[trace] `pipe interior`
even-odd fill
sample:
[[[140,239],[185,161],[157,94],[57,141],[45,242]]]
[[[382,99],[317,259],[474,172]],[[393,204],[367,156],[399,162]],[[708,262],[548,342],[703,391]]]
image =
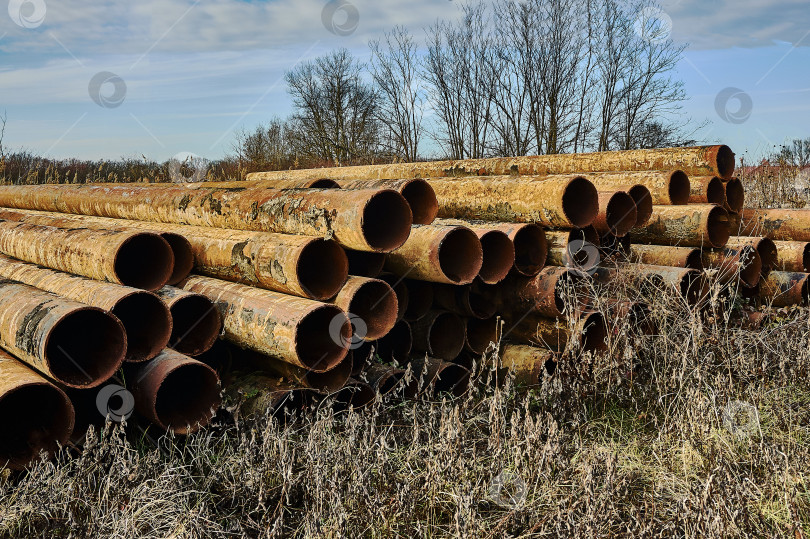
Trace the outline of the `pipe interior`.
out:
[[[676,205],[682,205],[687,204],[690,196],[691,189],[691,185],[687,174],[680,170],[676,170],[670,175],[668,189],[668,194],[671,204]]]
[[[735,155],[729,147],[725,145],[721,145],[718,150],[717,157],[717,166],[720,176],[724,178],[729,178],[733,175],[735,168]]]
[[[447,233],[443,239],[439,248],[438,258],[441,270],[445,277],[457,284],[467,284],[472,282],[479,273],[483,264],[483,251],[481,243],[477,236],[470,229],[457,227]]]
[[[441,369],[435,382],[434,389],[434,394],[449,393],[456,397],[463,395],[467,390],[469,386],[470,374],[468,370],[460,365],[448,364]]]
[[[312,181],[309,188],[316,189],[339,189],[341,188],[338,182],[334,180],[330,179],[322,178],[324,179],[317,179]]]
[[[54,386],[44,383],[37,383],[22,386],[4,394],[0,400],[0,415],[3,419],[3,433],[0,437],[0,467],[7,465],[12,469],[21,469],[37,457],[42,450],[50,454],[58,450],[58,443],[66,442],[71,433],[74,421],[74,411],[68,398]]]
[[[400,369],[392,369],[379,381],[378,390],[381,395],[386,395],[397,389],[404,376],[405,371]]]
[[[349,274],[349,261],[343,248],[336,241],[319,238],[308,243],[301,249],[296,268],[296,272],[302,289],[306,291],[313,299],[323,301],[333,297],[338,293],[346,281]],[[380,270],[384,261],[384,254],[379,262]]]
[[[726,190],[721,179],[715,176],[710,179],[706,188],[707,203],[717,204],[721,206],[724,206],[726,202]]]
[[[452,313],[441,313],[434,320],[429,330],[429,345],[431,354],[435,357],[440,359],[451,360],[457,357],[461,352],[465,343],[465,337],[466,327],[462,318]]]
[[[173,272],[174,258],[171,247],[160,235],[149,233],[139,233],[129,238],[121,247],[115,258],[114,264],[115,272],[122,284],[150,291],[155,291],[167,284]]]
[[[220,334],[222,327],[222,322],[220,313],[211,300],[204,296],[196,294],[177,298],[171,308],[171,312],[173,324],[170,342],[172,348],[181,353],[192,356],[196,356],[210,349]]]
[[[383,270],[386,258],[385,253],[358,251],[346,249],[345,251],[348,261],[348,274],[356,276],[362,276],[372,278],[377,277]]]
[[[347,409],[350,405],[356,408],[362,408],[372,403],[376,397],[376,392],[367,384],[355,382],[343,388],[334,394],[337,409]]]
[[[298,358],[305,367],[320,372],[324,372],[337,365],[346,355],[351,342],[352,330],[348,316],[338,307],[331,305],[322,305],[303,316],[298,322],[295,337],[295,347]],[[337,316],[341,319],[340,331],[335,335],[331,335],[330,325]]]
[[[404,197],[394,190],[382,190],[371,197],[363,210],[362,231],[367,243],[374,249],[381,252],[389,252],[403,245],[410,235],[413,218],[410,207]]]
[[[506,234],[500,231],[495,230],[487,232],[480,237],[482,249],[482,264],[479,274],[481,278],[485,283],[492,284],[499,282],[505,278],[514,264],[515,260],[515,248],[513,243]]]
[[[686,258],[685,267],[701,271],[704,269],[702,258],[701,251],[700,249],[692,249]]]
[[[635,227],[641,227],[647,224],[652,216],[653,206],[651,194],[648,188],[639,184],[631,187],[628,191],[628,193],[633,199],[636,204],[637,216]]]
[[[164,302],[152,293],[144,292],[136,292],[118,301],[111,311],[122,323],[126,333],[127,341],[126,360],[130,362],[139,362],[148,360],[159,354],[166,346],[170,340],[172,325],[172,318],[168,308]]]
[[[208,424],[214,413],[219,403],[219,381],[215,372],[209,367],[201,363],[190,363],[181,366],[173,370],[165,379],[158,389],[155,404],[156,416],[164,426],[179,434],[191,433]]]
[[[417,320],[425,316],[431,309],[433,302],[434,293],[432,284],[427,282],[414,280],[405,280],[404,282],[408,289],[408,305],[405,314],[405,319],[411,321]]]
[[[721,247],[726,244],[731,234],[731,226],[728,213],[722,207],[716,206],[709,211],[707,222],[708,241],[714,247]]]
[[[126,336],[121,323],[107,312],[93,308],[86,308],[68,313],[55,324],[47,337],[45,349],[45,360],[56,379],[71,387],[94,387],[108,379],[120,368],[125,356],[127,343]]]
[[[740,251],[740,278],[745,285],[750,286],[754,286],[758,283],[762,269],[762,263],[761,258],[757,250],[750,246],[745,246]]]
[[[515,253],[515,269],[520,273],[527,276],[532,276],[537,274],[544,266],[546,262],[548,247],[545,233],[541,227],[531,224],[532,225],[521,226],[514,236],[513,241]]]
[[[682,277],[680,284],[680,292],[682,297],[690,304],[697,304],[703,299],[706,289],[707,283],[703,273],[696,270],[691,270]]]
[[[173,285],[178,283],[187,277],[192,271],[194,264],[194,257],[192,247],[190,243],[186,238],[179,234],[164,232],[159,235],[169,244],[173,255],[174,263],[168,284]]]
[[[621,237],[625,236],[635,225],[637,220],[637,212],[635,203],[631,196],[623,191],[618,191],[609,200],[606,210],[606,222],[611,232],[614,236]]]
[[[582,346],[584,351],[603,352],[607,350],[607,345],[606,340],[608,333],[608,328],[605,320],[602,314],[594,312],[587,315],[583,328]]]
[[[375,280],[363,282],[357,289],[349,304],[349,312],[362,320],[366,326],[366,335],[358,335],[366,339],[375,340],[382,337],[389,332],[396,322],[398,309],[396,295],[391,287],[383,281]]]
[[[630,322],[635,331],[639,334],[644,335],[651,335],[657,332],[656,324],[652,317],[651,310],[647,304],[639,302],[635,302],[631,305],[630,312]]]
[[[777,265],[778,259],[778,253],[776,245],[770,238],[762,238],[758,240],[756,248],[761,260],[762,270],[763,276],[767,276],[773,268]]]
[[[353,366],[353,355],[348,355],[334,368],[322,373],[310,372],[306,374],[306,383],[313,388],[331,393],[336,391],[345,386],[352,374]]]
[[[362,341],[357,347],[350,351],[350,355],[352,356],[352,375],[358,374],[364,370],[373,360],[377,349],[377,341]]]
[[[732,179],[724,184],[725,197],[728,204],[732,211],[739,212],[744,208],[745,198],[744,188],[741,181],[737,179]]]
[[[803,270],[806,272],[810,272],[810,243],[805,243],[804,247],[802,251],[802,260]]]
[[[431,224],[435,219],[438,213],[438,201],[435,193],[432,187],[424,179],[414,179],[409,182],[402,188],[401,193],[403,197],[407,200],[413,214],[413,224]]]
[[[584,227],[591,224],[599,213],[598,192],[595,186],[589,181],[582,177],[577,177],[570,181],[565,189],[562,199],[563,211],[565,215],[574,227]]]
[[[378,341],[378,352],[383,361],[394,360],[398,362],[404,363],[409,356],[413,345],[412,334],[410,326],[407,322],[403,321],[397,322],[389,333]]]
[[[467,320],[467,329],[466,334],[467,342],[467,346],[474,354],[483,354],[491,342],[497,342],[498,318],[492,318],[481,320],[472,318]]]

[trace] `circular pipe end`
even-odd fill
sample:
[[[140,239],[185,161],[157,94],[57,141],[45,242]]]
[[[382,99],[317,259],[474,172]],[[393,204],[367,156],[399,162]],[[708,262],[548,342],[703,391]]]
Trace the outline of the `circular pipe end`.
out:
[[[628,193],[621,191],[617,191],[609,199],[605,212],[605,220],[611,234],[616,237],[623,237],[635,226],[637,219],[637,214],[636,205],[633,199]]]
[[[154,412],[160,427],[170,430],[176,434],[189,434],[195,432],[209,423],[219,405],[220,399],[219,379],[215,371],[206,364],[196,361],[187,361],[171,370],[160,384],[155,397]]]
[[[733,178],[724,183],[725,197],[726,203],[731,210],[735,212],[739,212],[743,209],[745,201],[745,195],[744,188],[741,181],[737,178]]]
[[[341,188],[338,182],[332,179],[322,178],[320,179],[312,180],[309,184],[308,188],[315,189],[339,189]]]
[[[568,219],[572,226],[580,228],[590,225],[599,214],[598,192],[595,186],[588,180],[583,177],[576,177],[569,182],[564,191],[562,198],[563,212]]]
[[[118,301],[110,311],[115,316],[122,322],[125,331],[127,343],[126,361],[134,363],[146,361],[155,357],[168,345],[172,332],[173,323],[169,309],[163,301],[153,293],[144,291],[138,291],[130,294]]]
[[[363,382],[355,380],[351,380],[346,386],[333,394],[335,401],[335,409],[342,410],[348,409],[350,405],[356,409],[361,409],[373,403],[376,397],[376,393],[371,386]]]
[[[473,231],[465,227],[453,227],[442,237],[438,252],[438,259],[441,270],[445,278],[453,284],[469,284],[478,276],[483,264],[483,250],[480,240]]]
[[[512,238],[515,252],[515,262],[514,267],[517,272],[525,276],[533,276],[540,272],[546,263],[548,248],[547,238],[543,229],[539,225],[533,224],[525,224],[519,228]]]
[[[724,207],[726,203],[726,189],[721,178],[715,176],[710,179],[706,188],[706,195],[708,203],[716,204]]]
[[[451,363],[444,363],[439,369],[437,378],[434,383],[433,395],[437,396],[443,393],[449,393],[455,397],[459,397],[465,394],[469,388],[470,378],[470,371],[463,366]]]
[[[691,189],[691,185],[687,174],[679,169],[671,172],[669,177],[668,194],[670,200],[670,204],[675,205],[684,205],[688,203]]]
[[[681,295],[690,305],[694,305],[700,303],[706,298],[708,285],[705,275],[702,271],[689,269],[682,274],[679,286],[679,290]]]
[[[297,357],[304,367],[317,372],[324,372],[333,368],[345,358],[351,345],[352,333],[352,328],[348,315],[335,305],[322,304],[306,313],[299,321],[295,329],[294,345]]]
[[[114,271],[121,284],[149,291],[158,290],[168,283],[174,271],[174,256],[169,243],[158,234],[152,233],[139,232],[133,234],[122,243],[115,255],[114,264]]]
[[[498,328],[498,317],[493,317],[485,320],[471,318],[467,320],[466,339],[466,348],[471,352],[478,355],[484,354],[491,342],[497,342]]]
[[[178,297],[174,300],[170,308],[172,320],[172,329],[170,341],[170,347],[178,352],[190,356],[195,356],[203,353],[211,348],[221,333],[222,323],[220,313],[212,301],[208,298],[200,294],[189,294]]]
[[[605,352],[608,348],[606,340],[609,331],[604,316],[598,312],[591,312],[585,315],[582,326],[582,347],[583,351],[600,352]]]
[[[516,256],[515,251],[515,247],[513,243],[506,234],[498,230],[490,230],[479,236],[482,250],[482,265],[478,275],[485,284],[495,284],[503,280],[508,274],[515,263]]]
[[[703,271],[704,268],[701,249],[695,248],[690,251],[686,258],[684,267],[700,271]]]
[[[707,217],[707,229],[708,241],[711,247],[720,248],[726,245],[731,235],[731,225],[728,212],[720,206],[715,205],[711,208]]]
[[[349,261],[345,251],[336,241],[322,238],[313,238],[311,242],[306,243],[300,251],[296,265],[297,278],[301,289],[305,291],[310,298],[321,301],[334,297],[344,285],[349,274]],[[381,269],[384,258],[379,263]]]
[[[347,354],[345,358],[335,367],[326,372],[318,373],[310,371],[305,376],[305,380],[308,386],[314,389],[330,393],[337,391],[345,386],[352,374],[353,366],[353,361],[352,354]]]
[[[412,211],[414,224],[431,224],[437,217],[439,208],[437,198],[435,192],[428,182],[423,179],[412,179],[407,182],[405,186],[401,189],[401,193],[408,203]]]
[[[429,352],[433,356],[440,359],[449,360],[455,359],[462,352],[465,342],[466,326],[462,318],[455,314],[448,312],[441,312],[436,315],[429,328],[428,335]]]
[[[390,252],[402,246],[409,237],[413,221],[413,216],[409,205],[405,198],[398,192],[390,189],[384,189],[373,194],[368,200],[362,211],[362,220],[361,229],[366,242],[372,250],[379,252]]]
[[[167,284],[173,285],[179,283],[189,275],[193,269],[194,261],[193,249],[189,240],[179,234],[168,232],[161,232],[159,235],[167,242],[172,251],[174,262],[171,274]]]
[[[645,226],[649,221],[653,212],[653,206],[651,193],[647,187],[639,184],[640,185],[633,185],[628,191],[628,193],[633,199],[636,204],[637,218],[634,228],[639,228]]]
[[[717,148],[716,165],[720,176],[725,179],[730,179],[734,173],[735,167],[735,155],[729,146],[722,145]]]
[[[362,321],[365,325],[365,335],[357,335],[357,337],[369,340],[375,340],[384,336],[393,328],[396,323],[398,311],[397,297],[393,289],[386,282],[376,279],[366,279],[353,290],[352,296],[348,304],[347,312]]]
[[[745,286],[750,287],[756,286],[760,279],[763,265],[761,258],[757,250],[750,245],[746,245],[741,248],[739,252],[739,258],[740,264],[739,273],[740,279]]]

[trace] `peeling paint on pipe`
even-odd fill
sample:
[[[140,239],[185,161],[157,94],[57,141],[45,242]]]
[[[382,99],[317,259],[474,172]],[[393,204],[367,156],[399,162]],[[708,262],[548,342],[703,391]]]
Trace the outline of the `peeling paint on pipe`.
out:
[[[776,308],[797,305],[802,305],[807,304],[810,296],[810,284],[807,273],[797,272],[789,272],[773,271],[767,278],[762,280],[759,291],[759,297],[762,301],[767,303]]]
[[[483,252],[480,240],[470,228],[458,226],[424,225],[414,225],[410,236],[403,246],[387,255],[385,268],[393,273],[413,279],[452,284],[470,284],[480,272],[483,262]]]
[[[506,343],[501,347],[499,356],[501,368],[506,369],[514,375],[515,383],[522,386],[540,386],[547,371],[547,363],[556,361],[555,356],[552,351],[534,346]]]
[[[702,253],[700,248],[653,245],[636,244],[632,246],[631,251],[632,251],[631,258],[634,262],[642,264],[661,266],[667,266],[683,268],[689,268],[703,271]]]
[[[635,202],[629,194],[623,191],[599,191],[599,213],[593,223],[593,226],[600,235],[611,234],[617,237],[623,237],[636,225],[637,219],[637,211]]]
[[[731,234],[731,227],[728,213],[721,206],[705,204],[689,205],[681,206],[654,206],[654,211],[649,225],[632,231],[631,238],[634,243],[641,243],[675,245],[695,247],[712,247],[719,248],[724,247]]]
[[[777,250],[778,256],[774,269],[787,272],[806,272],[810,271],[810,242],[796,241],[773,241]]]

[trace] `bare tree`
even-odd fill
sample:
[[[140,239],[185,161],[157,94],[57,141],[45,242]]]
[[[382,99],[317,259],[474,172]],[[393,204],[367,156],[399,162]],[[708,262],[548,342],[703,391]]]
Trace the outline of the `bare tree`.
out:
[[[292,135],[298,151],[305,155],[332,161],[338,165],[359,159],[371,159],[379,150],[378,97],[372,86],[362,81],[361,74],[364,65],[358,63],[347,49],[342,49],[299,65],[285,75],[295,109],[293,118],[298,125]]]
[[[287,122],[279,118],[273,118],[265,125],[261,125],[251,132],[243,130],[238,133],[233,147],[239,162],[240,171],[251,172],[269,170],[281,170],[291,167],[293,160],[293,153],[289,135],[290,128]]]

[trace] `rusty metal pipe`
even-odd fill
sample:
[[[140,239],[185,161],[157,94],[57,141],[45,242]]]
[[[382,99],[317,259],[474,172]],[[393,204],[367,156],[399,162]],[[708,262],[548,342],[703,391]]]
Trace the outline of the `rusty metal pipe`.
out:
[[[739,212],[744,208],[745,197],[744,188],[741,181],[737,178],[732,178],[724,183],[724,187],[726,200],[726,206],[730,211]]]
[[[470,382],[470,371],[461,365],[440,360],[435,358],[426,357],[413,360],[410,365],[413,373],[420,381],[421,391],[435,398],[444,393],[448,393],[455,397],[460,397],[467,392]]]
[[[440,359],[451,360],[456,358],[464,348],[465,340],[466,325],[461,317],[451,312],[436,310],[432,310],[425,316],[412,324],[413,344],[414,351],[423,352]]]
[[[405,379],[406,370],[393,367],[387,365],[375,364],[370,366],[364,374],[366,380],[376,392],[383,396],[399,396],[406,399],[412,399],[416,397],[418,393],[418,378],[412,374],[409,379]]]
[[[716,204],[723,207],[727,207],[726,192],[723,180],[717,176],[693,176],[689,178],[690,184],[690,194],[688,202],[691,204]]]
[[[775,241],[773,242],[778,254],[774,269],[787,272],[806,272],[810,271],[810,242],[794,241]]]
[[[670,287],[690,304],[696,304],[702,302],[706,297],[708,285],[704,273],[695,269],[641,264],[633,264],[623,267],[623,271],[629,271],[635,276],[637,285],[642,289],[651,287],[656,291],[662,287]]]
[[[703,271],[702,253],[700,248],[653,245],[636,244],[631,247],[631,259],[637,263],[650,265],[689,268]]]
[[[763,237],[731,236],[726,245],[728,247],[739,249],[747,245],[753,247],[758,253],[761,260],[761,273],[763,277],[767,277],[771,270],[776,269],[779,254],[775,242],[767,238]]]
[[[376,278],[382,273],[386,258],[386,254],[382,253],[363,251],[358,251],[347,249],[345,251],[348,261],[348,274],[372,278]]]
[[[30,463],[37,459],[42,451],[50,455],[54,454],[59,446],[67,443],[74,425],[74,410],[70,401],[63,391],[4,351],[0,350],[0,428],[4,434],[0,438],[0,468],[7,467],[13,470],[22,470]]]
[[[405,314],[404,319],[409,322],[413,322],[422,318],[429,312],[434,302],[434,285],[429,282],[411,279],[405,279],[404,282],[408,290],[408,305]]]
[[[613,299],[609,301],[609,308],[610,316],[616,320],[627,320],[630,333],[637,336],[646,335],[652,335],[658,332],[658,328],[657,324],[653,318],[650,306],[645,302],[637,301]]]
[[[399,321],[403,320],[408,307],[409,297],[408,287],[405,283],[403,278],[388,272],[379,274],[378,278],[388,284],[394,291],[397,301],[397,313],[396,320]]]
[[[518,317],[529,311],[536,311],[539,315],[551,318],[560,317],[570,314],[566,307],[566,298],[570,298],[574,302],[567,307],[576,311],[582,309],[587,303],[587,276],[578,270],[564,267],[550,266],[541,271],[537,276],[529,278],[515,276],[510,278],[499,287],[498,293],[492,300],[497,306],[498,311],[510,317]]]
[[[645,186],[641,184],[626,186],[625,190],[631,197],[634,201],[636,206],[637,218],[636,222],[633,228],[637,228],[645,226],[649,221],[652,215],[653,209],[653,200],[650,190]]]
[[[695,247],[712,247],[719,248],[724,247],[731,234],[731,230],[728,213],[721,206],[704,204],[679,206],[654,206],[653,216],[647,226],[634,230],[630,237],[634,243],[677,245]]]
[[[351,326],[348,316],[337,306],[210,278],[192,275],[181,284],[180,288],[206,296],[217,306],[223,321],[225,338],[232,342],[289,363],[318,372],[324,372],[336,366],[347,354],[351,339]]]
[[[773,240],[790,241],[810,241],[810,209],[760,209],[746,208],[741,211],[741,236],[762,236]]]
[[[607,350],[607,342],[608,328],[602,313],[590,311],[581,314],[571,324],[565,320],[545,317],[536,312],[529,313],[520,319],[508,322],[503,337],[543,346],[559,352],[569,349],[580,349],[586,352],[603,352]]]
[[[375,340],[384,336],[392,329],[397,319],[398,308],[397,297],[394,291],[385,281],[361,277],[350,276],[347,282],[334,299],[334,304],[340,308],[349,315],[358,331],[357,337],[369,340]],[[360,329],[356,326],[362,322],[365,327],[364,334],[360,335]]]
[[[514,375],[515,383],[522,386],[536,386],[541,385],[544,377],[548,370],[547,366],[549,362],[555,362],[556,358],[552,351],[534,346],[506,343],[500,349],[499,358],[501,368],[506,369]]]
[[[633,185],[641,185],[647,188],[650,193],[652,205],[683,205],[688,203],[691,189],[691,184],[689,178],[683,170],[670,170],[658,171],[652,170],[650,171],[624,172],[591,172],[584,175],[597,189],[607,191],[624,190]]]
[[[560,174],[593,171],[646,171],[679,168],[691,175],[715,175],[730,179],[735,169],[735,154],[725,145],[630,150],[573,154],[562,154],[406,163],[278,171],[257,173],[264,179],[275,178],[294,180],[323,177],[338,179],[386,179],[473,176],[545,174]],[[259,178],[254,173],[247,178]]]
[[[403,320],[397,322],[390,332],[384,337],[377,341],[377,353],[384,362],[395,361],[401,364],[405,363],[410,355],[413,345],[413,338],[410,324]]]
[[[477,276],[486,284],[496,284],[505,278],[515,263],[515,247],[507,233],[495,227],[489,226],[483,221],[472,222],[458,219],[437,219],[434,224],[442,226],[458,226],[468,228],[473,231],[480,241],[482,249],[482,265]]]
[[[623,191],[599,191],[599,213],[593,223],[593,226],[600,235],[609,234],[618,237],[622,237],[628,233],[636,224],[637,218],[637,211],[635,202],[629,194]]]
[[[0,206],[94,215],[157,222],[327,237],[331,236],[342,245],[355,249],[386,252],[401,246],[407,239],[412,221],[411,211],[403,196],[393,190],[295,189],[285,190],[261,189],[191,189],[175,186],[153,187],[146,189],[121,185],[101,187],[89,185],[0,186]]]
[[[410,179],[380,180],[349,180],[343,179],[338,182],[340,187],[348,189],[367,189],[371,188],[378,189],[384,188],[397,190],[408,203],[412,211],[414,224],[432,224],[438,213],[438,203],[435,192],[425,180],[420,178]],[[269,187],[273,185],[262,182],[262,186]]]
[[[483,252],[480,240],[472,230],[463,226],[414,225],[410,236],[403,246],[388,254],[385,266],[386,269],[398,275],[433,282],[455,284],[470,284],[480,272],[483,262]]]
[[[759,298],[765,302],[769,303],[771,307],[783,307],[807,304],[810,293],[810,281],[808,281],[808,274],[801,272],[792,272],[772,271],[769,276],[761,281],[759,291]]]
[[[124,231],[105,231],[85,229],[66,229],[9,221],[0,221],[0,252],[18,259],[74,274],[152,291],[164,286],[172,275],[173,255],[167,242],[159,236],[151,233]]]
[[[356,376],[363,372],[372,362],[376,353],[377,353],[378,345],[377,341],[368,340],[364,340],[353,344],[353,348],[349,351],[352,358],[352,376]]]
[[[591,225],[585,228],[562,231],[547,231],[546,235],[548,242],[548,251],[547,264],[551,266],[564,266],[576,268],[585,267],[592,263],[597,265],[598,248],[602,245],[599,235]]]
[[[173,287],[167,286],[156,292],[170,310],[173,323],[169,347],[180,353],[191,356],[196,356],[202,354],[211,348],[219,336],[222,330],[222,321],[219,311],[210,299],[205,296]]]
[[[189,434],[195,432],[209,423],[220,403],[220,380],[215,371],[207,365],[170,349],[166,349],[151,361],[138,367],[133,376],[132,392],[137,412],[163,430],[169,430],[177,434]]]
[[[268,371],[300,386],[320,391],[332,392],[341,389],[352,375],[353,361],[352,355],[348,354],[338,365],[325,372],[316,372],[298,367],[252,350],[240,348],[232,343],[228,343],[231,355],[240,364],[238,370],[251,370]]]
[[[466,321],[465,349],[473,354],[480,355],[485,353],[488,349],[491,343],[498,343],[499,331],[501,323],[499,317],[493,317],[483,320],[469,317]]]
[[[491,286],[481,286],[476,283],[472,285],[453,285],[437,284],[433,286],[433,304],[437,309],[449,311],[464,317],[471,317],[479,319],[486,319],[494,316],[497,308],[496,301],[496,291],[500,288]]]
[[[145,361],[156,356],[168,344],[172,328],[172,319],[167,306],[153,293],[125,286],[97,281],[63,273],[13,259],[0,254],[0,277],[23,283],[69,299],[108,311],[122,322],[126,335],[126,361],[131,362]]]
[[[306,179],[294,179],[286,180],[282,179],[272,180],[263,180],[260,175],[264,173],[249,173],[246,180],[186,183],[180,184],[184,187],[192,189],[205,188],[253,188],[257,187],[279,189],[340,189],[340,185],[334,180],[325,177]],[[142,187],[150,187],[157,184],[143,184]]]
[[[749,245],[743,245],[739,247],[727,247],[717,250],[704,250],[702,255],[704,267],[717,270],[717,278],[720,283],[724,284],[738,278],[744,286],[753,287],[759,282],[762,270],[762,260],[756,249]]]
[[[437,194],[440,217],[503,222],[534,222],[543,226],[562,228],[584,227],[592,223],[598,213],[598,195],[595,187],[584,177],[576,175],[547,177],[532,176],[518,179],[507,177],[480,178],[476,177],[431,179],[429,183]]]
[[[545,231],[539,225],[531,223],[490,223],[491,227],[505,233],[513,243],[515,254],[515,262],[513,268],[516,273],[527,276],[534,276],[545,266],[547,257],[548,247]]]
[[[120,367],[124,359],[127,345],[125,331],[120,321],[104,310],[86,305],[13,281],[3,280],[0,284],[0,346],[38,371],[69,387],[95,387],[111,377]]]
[[[300,387],[289,381],[271,377],[260,373],[252,372],[248,373],[234,373],[225,384],[226,399],[236,405],[236,413],[241,417],[249,420],[262,419],[270,416],[283,422],[288,417],[302,412],[315,401],[315,394],[311,389]]]
[[[352,407],[359,410],[367,407],[375,401],[376,397],[376,392],[368,383],[355,379],[350,379],[344,387],[336,392],[329,395],[334,398],[334,408],[338,411],[343,411]]]

